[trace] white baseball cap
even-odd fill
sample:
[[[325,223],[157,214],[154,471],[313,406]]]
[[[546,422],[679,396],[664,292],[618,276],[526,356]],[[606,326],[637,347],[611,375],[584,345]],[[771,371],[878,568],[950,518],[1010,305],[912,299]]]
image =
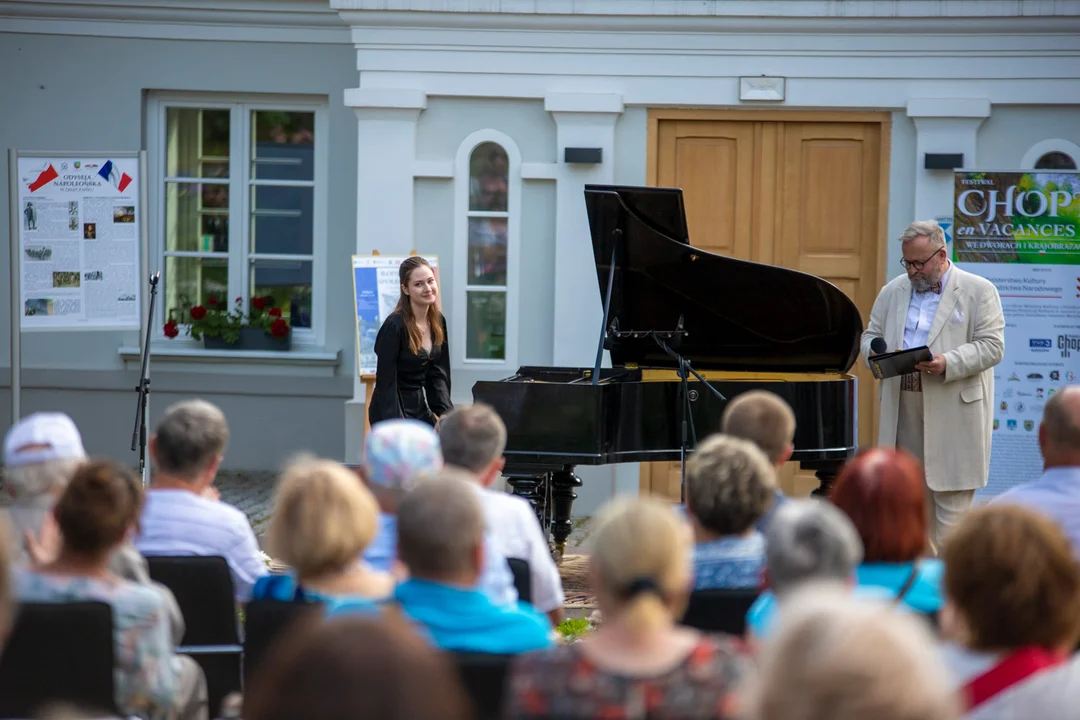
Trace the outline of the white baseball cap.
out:
[[[73,420],[64,413],[43,413],[33,414],[22,419],[9,430],[5,438],[3,460],[6,467],[16,467],[63,459],[86,459],[86,455],[80,434]]]

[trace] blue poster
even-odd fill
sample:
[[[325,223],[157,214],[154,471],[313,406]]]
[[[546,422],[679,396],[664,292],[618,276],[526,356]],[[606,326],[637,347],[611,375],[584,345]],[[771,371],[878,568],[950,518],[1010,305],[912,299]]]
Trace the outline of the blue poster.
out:
[[[356,316],[358,372],[361,376],[376,374],[377,358],[374,350],[376,338],[384,318],[394,310],[400,295],[399,278],[399,266],[408,256],[353,256],[354,299]],[[438,257],[426,255],[427,259],[438,279]]]

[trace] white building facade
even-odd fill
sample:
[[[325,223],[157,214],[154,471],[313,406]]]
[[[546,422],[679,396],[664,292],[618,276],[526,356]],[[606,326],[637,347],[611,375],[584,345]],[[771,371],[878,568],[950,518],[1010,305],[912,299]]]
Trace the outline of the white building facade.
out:
[[[304,449],[355,462],[362,444],[364,388],[356,371],[351,254],[437,254],[451,341],[454,401],[469,402],[474,382],[510,376],[521,365],[590,366],[602,312],[582,194],[585,183],[678,185],[685,190],[691,241],[714,252],[801,269],[829,279],[855,300],[866,319],[877,288],[900,271],[897,237],[910,220],[950,216],[953,190],[952,166],[1004,170],[1080,163],[1080,1],[926,0],[302,0],[144,3],[0,2],[0,87],[4,100],[3,145],[24,150],[147,150],[150,169],[151,265],[163,269],[162,313],[154,327],[207,291],[247,297],[275,288],[289,296],[296,328],[290,353],[208,351],[182,338],[154,337],[153,411],[179,397],[202,395],[224,407],[234,427],[232,467],[270,470],[292,451]],[[140,343],[135,333],[70,334],[24,336],[24,410],[64,408],[79,421],[91,449],[124,457]],[[610,494],[658,484],[635,466],[584,469],[577,511],[587,512]],[[872,431],[872,397],[860,401],[862,436]],[[567,162],[566,149],[586,149],[589,162]],[[182,201],[198,187],[199,203]]]

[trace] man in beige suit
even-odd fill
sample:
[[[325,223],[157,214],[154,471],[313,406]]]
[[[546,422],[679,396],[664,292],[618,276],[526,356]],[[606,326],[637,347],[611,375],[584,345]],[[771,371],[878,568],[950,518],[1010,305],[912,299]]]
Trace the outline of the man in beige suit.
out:
[[[889,352],[928,345],[933,358],[916,366],[916,373],[882,380],[879,390],[881,401],[878,446],[902,447],[924,462],[927,483],[930,539],[937,548],[973,503],[975,490],[987,484],[992,429],[994,394],[993,367],[1001,361],[1004,347],[1004,317],[998,292],[990,281],[959,269],[948,260],[943,230],[935,221],[913,222],[901,235],[903,261],[907,274],[890,281],[878,295],[860,345],[865,358],[871,354],[871,341],[883,337]]]

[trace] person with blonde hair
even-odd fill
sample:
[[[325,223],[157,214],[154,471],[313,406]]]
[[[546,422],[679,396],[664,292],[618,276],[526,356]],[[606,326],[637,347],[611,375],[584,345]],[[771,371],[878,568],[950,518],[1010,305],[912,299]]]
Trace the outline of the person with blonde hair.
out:
[[[758,656],[758,674],[748,686],[745,698],[746,720],[953,720],[959,716],[959,705],[946,679],[945,666],[937,653],[927,625],[889,601],[858,598],[840,583],[814,581],[798,589],[782,607],[775,635],[763,646]]]
[[[290,574],[265,576],[257,582],[253,591],[253,599],[269,598],[286,601],[335,603],[347,599],[353,603],[358,600],[369,601],[373,610],[375,601],[387,598],[392,592],[395,582],[390,574],[372,570],[359,558],[378,531],[378,505],[372,494],[355,474],[337,462],[302,456],[286,466],[278,487],[268,533],[269,549],[274,556],[291,568]]]
[[[581,641],[515,659],[507,695],[506,718],[559,717],[694,717],[731,718],[739,715],[736,687],[747,672],[749,661],[746,645],[738,638],[706,635],[676,624],[685,610],[692,583],[690,529],[669,505],[649,498],[617,498],[601,508],[591,537],[590,576],[604,622]]]

